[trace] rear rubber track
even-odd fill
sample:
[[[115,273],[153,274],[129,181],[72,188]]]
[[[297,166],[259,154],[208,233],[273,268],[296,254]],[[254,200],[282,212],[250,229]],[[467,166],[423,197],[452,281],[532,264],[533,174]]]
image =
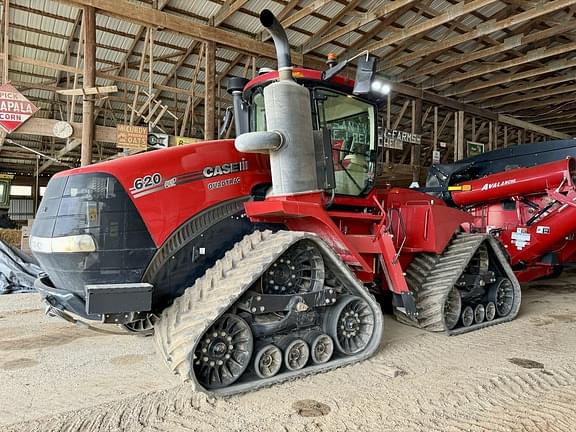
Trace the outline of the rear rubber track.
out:
[[[191,383],[194,389],[208,394],[222,396],[246,392],[281,382],[333,369],[366,359],[375,353],[381,341],[383,326],[383,317],[378,303],[351,271],[327,245],[314,234],[302,232],[281,231],[274,233],[270,231],[257,231],[246,236],[239,242],[209,269],[169,307],[163,313],[155,328],[155,341],[159,352],[171,370],[182,377],[184,381]],[[349,291],[363,298],[375,313],[374,332],[370,342],[364,351],[357,355],[333,360],[325,364],[312,365],[300,370],[281,373],[273,377],[239,384],[235,383],[228,387],[210,390],[203,387],[194,376],[192,364],[196,347],[204,334],[220,316],[230,309],[239,298],[256,282],[269,266],[294,244],[305,239],[313,241],[322,253],[325,263],[329,264]]]
[[[445,332],[450,335],[456,335],[514,320],[520,308],[521,296],[520,286],[497,240],[486,234],[470,234],[462,233],[455,236],[443,253],[439,255],[425,253],[417,255],[406,271],[407,284],[413,293],[419,314],[416,320],[411,320],[401,312],[395,310],[395,315],[400,322],[434,332]],[[501,268],[513,284],[515,296],[511,312],[506,316],[497,318],[492,321],[487,321],[467,327],[459,327],[449,331],[444,320],[444,306],[449,293],[457,282],[478,249],[486,241],[493,253],[498,258]]]

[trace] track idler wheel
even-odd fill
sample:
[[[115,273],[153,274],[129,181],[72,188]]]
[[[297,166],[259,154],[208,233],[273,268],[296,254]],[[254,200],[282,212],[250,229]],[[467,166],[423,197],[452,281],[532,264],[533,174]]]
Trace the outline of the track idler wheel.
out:
[[[511,313],[514,303],[514,288],[511,282],[508,278],[500,278],[493,286],[490,291],[489,297],[492,302],[494,302],[498,316],[504,317]]]
[[[302,369],[308,362],[310,355],[310,349],[307,343],[302,339],[298,338],[289,343],[285,348],[284,353],[284,361],[285,365],[289,370],[293,371]]]
[[[341,353],[347,355],[352,355],[361,352],[366,348],[370,341],[374,332],[374,324],[375,318],[371,309],[365,300],[356,296],[348,295],[342,297],[340,300],[327,315],[325,322],[325,330],[334,339],[337,350]]]
[[[462,301],[460,291],[454,286],[449,293],[444,306],[444,318],[446,326],[448,330],[452,330],[457,324],[459,320],[462,308]]]
[[[139,333],[152,333],[154,326],[159,319],[158,315],[151,313],[147,313],[144,317],[122,325],[123,328],[130,332]]]
[[[309,343],[312,361],[316,364],[321,364],[325,363],[330,360],[334,352],[334,342],[330,336],[324,333],[319,332],[313,332],[304,339]]]
[[[281,370],[283,360],[282,351],[276,346],[271,344],[263,347],[256,353],[254,363],[254,370],[258,377],[263,378],[269,378],[277,374]]]
[[[474,322],[474,311],[472,307],[471,306],[467,306],[463,309],[461,318],[462,320],[462,325],[465,327],[470,327]]]
[[[235,382],[244,372],[249,365],[252,356],[254,343],[251,329],[247,322],[239,316],[231,314],[223,314],[203,336],[196,349],[194,356],[194,369],[199,382],[205,387],[211,389],[223,388]]]

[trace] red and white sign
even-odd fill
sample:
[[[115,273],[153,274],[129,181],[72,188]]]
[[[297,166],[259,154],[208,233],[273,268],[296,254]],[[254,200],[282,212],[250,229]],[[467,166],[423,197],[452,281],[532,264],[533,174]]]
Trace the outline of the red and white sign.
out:
[[[15,130],[31,117],[39,109],[34,105],[28,99],[9,83],[0,85],[0,125],[8,134]]]

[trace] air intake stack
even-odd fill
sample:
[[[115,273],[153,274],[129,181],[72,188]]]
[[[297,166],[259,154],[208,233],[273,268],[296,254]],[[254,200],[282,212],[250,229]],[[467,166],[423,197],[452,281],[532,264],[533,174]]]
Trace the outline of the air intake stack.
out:
[[[290,49],[285,31],[271,11],[265,10],[260,13],[260,21],[273,37],[278,59],[279,81],[265,87],[264,94],[267,132],[252,132],[238,136],[235,143],[236,148],[242,152],[266,153],[270,155],[271,170],[273,187],[272,195],[279,196],[318,191],[317,171],[309,90],[292,80],[292,67]]]

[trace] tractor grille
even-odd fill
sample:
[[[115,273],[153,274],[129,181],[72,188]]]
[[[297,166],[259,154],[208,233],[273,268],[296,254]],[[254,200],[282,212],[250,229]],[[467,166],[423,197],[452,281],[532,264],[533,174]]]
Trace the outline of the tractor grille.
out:
[[[35,256],[55,287],[76,293],[84,297],[84,285],[89,284],[122,283],[139,282],[145,269],[156,249],[150,235],[137,210],[119,182],[111,175],[99,173],[93,173],[58,177],[53,178],[49,183],[37,213],[31,233],[31,237],[52,238],[88,234],[92,236],[96,245],[96,252],[50,253],[33,252]]]

